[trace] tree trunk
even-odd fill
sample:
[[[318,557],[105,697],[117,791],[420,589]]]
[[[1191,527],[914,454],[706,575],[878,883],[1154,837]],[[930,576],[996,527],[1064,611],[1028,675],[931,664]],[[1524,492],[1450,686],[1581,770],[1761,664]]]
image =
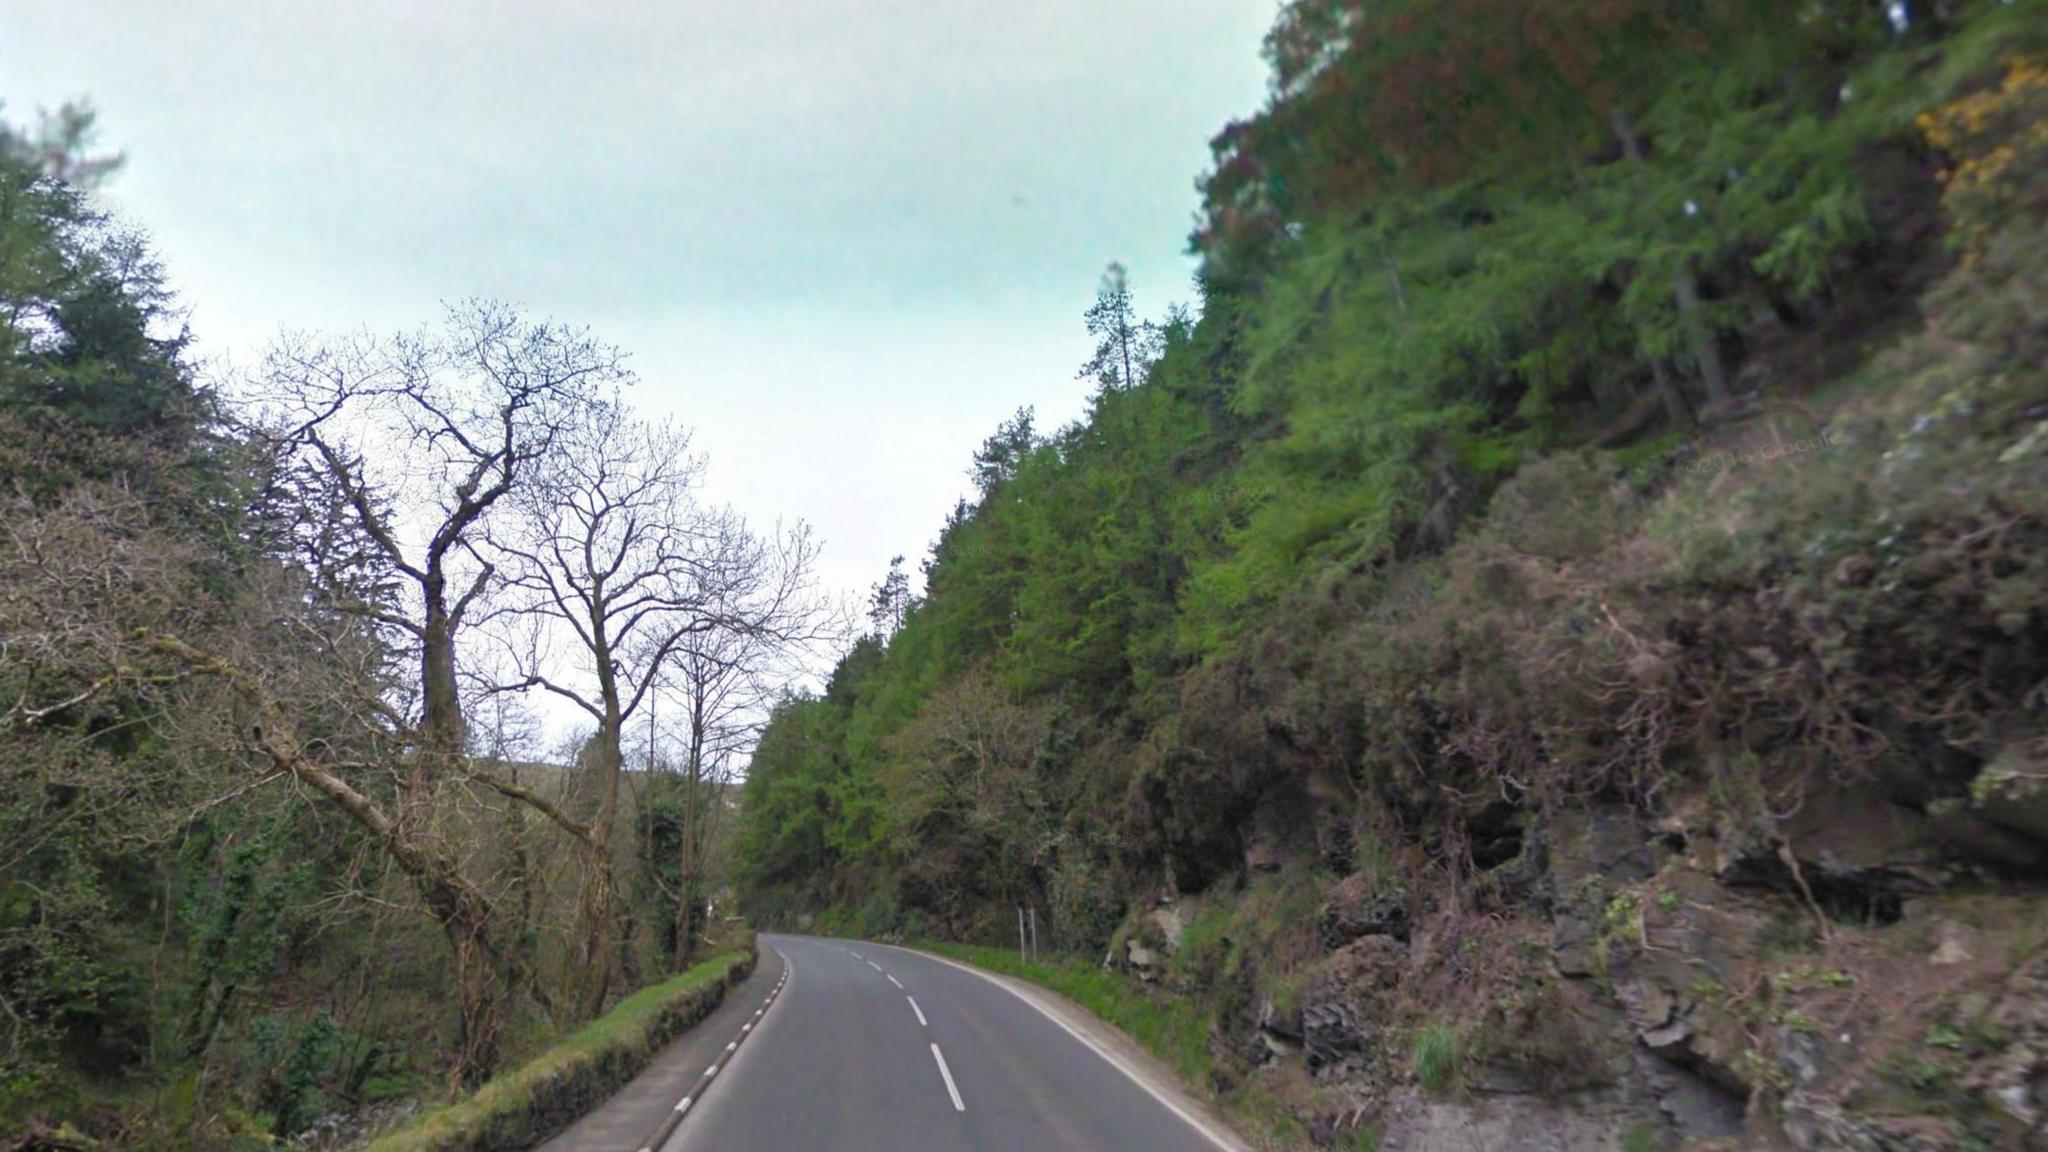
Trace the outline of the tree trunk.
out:
[[[1708,395],[1709,407],[1716,412],[1728,412],[1730,408],[1725,370],[1716,340],[1703,315],[1696,277],[1688,258],[1681,258],[1674,272],[1674,299]],[[1611,111],[1612,128],[1636,176],[1639,194],[1646,199],[1649,193],[1648,166],[1640,136],[1624,108],[1618,104]],[[1652,212],[1656,231],[1668,232],[1668,226]]]
[[[473,898],[477,894],[456,889],[443,889],[427,896],[428,905],[435,910],[456,959],[459,1018],[458,1057],[449,1074],[452,1085],[473,1089],[496,1072],[502,1053],[503,1002],[505,987],[501,972],[504,958],[491,939],[489,909]]]
[[[674,967],[679,972],[687,969],[694,953],[691,925],[695,883],[692,845],[694,829],[694,791],[689,776],[684,774],[680,825],[678,831],[678,876],[675,913]]]
[[[1655,387],[1664,404],[1667,419],[1673,428],[1683,428],[1693,422],[1693,415],[1680,389],[1676,385],[1661,359],[1652,357],[1651,365]]]
[[[611,847],[617,809],[622,752],[620,744],[621,728],[617,706],[611,706],[596,739],[596,769],[601,775],[600,803],[584,846],[585,878],[577,926],[579,968],[583,979],[583,1014],[587,1019],[601,1012],[614,973],[613,924],[616,895]],[[607,682],[604,689],[608,698],[615,698],[615,689]]]
[[[1701,308],[1697,282],[1688,259],[1682,259],[1674,275],[1674,294],[1708,394],[1709,407],[1716,413],[1724,416],[1732,412],[1726,376],[1716,337],[1706,322]]]
[[[685,971],[695,959],[698,931],[697,908],[701,901],[698,892],[698,879],[687,869],[679,879],[676,913],[677,917],[674,965],[677,972]]]
[[[703,842],[704,767],[707,733],[702,692],[695,692],[691,704],[690,741],[682,784],[681,810],[682,814],[679,841],[676,946],[676,969],[684,971],[695,957],[699,923],[698,912],[701,901],[701,875],[705,846]]]
[[[421,660],[422,664],[423,728],[427,755],[422,757],[422,764],[433,770],[444,769],[448,761],[461,756],[467,747],[455,661],[455,628],[446,601],[444,579],[438,571],[423,582],[424,614]]]
[[[583,1020],[602,1013],[613,975],[612,923],[615,903],[615,885],[608,844],[594,837],[583,849],[585,874],[575,930],[576,943],[575,954],[577,971],[571,974],[571,983],[579,986],[577,1000]]]

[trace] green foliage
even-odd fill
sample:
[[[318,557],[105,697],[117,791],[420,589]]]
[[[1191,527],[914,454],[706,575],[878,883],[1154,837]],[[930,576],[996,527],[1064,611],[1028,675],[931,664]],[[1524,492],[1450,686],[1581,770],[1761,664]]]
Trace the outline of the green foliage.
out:
[[[1644,1124],[1631,1127],[1623,1134],[1621,1143],[1623,1152],[1653,1152],[1659,1145],[1656,1127]]]
[[[325,1091],[341,1052],[341,1034],[332,1017],[322,1011],[305,1024],[270,1093],[270,1108],[275,1118],[273,1129],[279,1137],[290,1137],[305,1129],[326,1113],[328,1102]]]
[[[1446,1024],[1439,1023],[1426,1026],[1418,1032],[1413,1041],[1411,1056],[1412,1069],[1418,1081],[1426,1091],[1440,1094],[1450,1090],[1458,1082],[1463,1060],[1462,1040],[1455,1028]]]
[[[1001,426],[974,457],[978,499],[956,509],[926,563],[927,593],[891,635],[855,647],[820,700],[789,702],[768,728],[745,801],[747,897],[772,917],[843,905],[872,925],[999,940],[1021,904],[1046,913],[1063,948],[1099,948],[1127,894],[1168,875],[1196,889],[1238,867],[1244,813],[1303,748],[1347,773],[1369,805],[1430,808],[1442,784],[1644,788],[1696,722],[1652,637],[1677,624],[1635,595],[1658,561],[1615,552],[1637,530],[1675,547],[1671,578],[1693,587],[1735,586],[1776,554],[1783,534],[1704,531],[1726,499],[1664,499],[1646,520],[1641,496],[1673,480],[1673,456],[1698,436],[1691,414],[1765,342],[1828,341],[1823,325],[1889,268],[1930,254],[1901,221],[1931,213],[1939,189],[1919,166],[1918,113],[1954,97],[2028,34],[2003,6],[1981,6],[1928,36],[1894,36],[1870,7],[1835,3],[1791,28],[1772,4],[1566,3],[1532,21],[1502,20],[1497,0],[1367,7],[1342,0],[1290,3],[1268,43],[1276,82],[1269,105],[1219,138],[1202,233],[1203,312],[1146,330],[1114,277],[1085,323],[1105,343],[1088,372],[1105,378],[1084,421],[1045,436],[1024,415]],[[1864,518],[1837,466],[1785,510],[1815,521]],[[1982,275],[2019,275],[2022,242],[1987,256]],[[1161,335],[1125,372],[1117,336]],[[1631,688],[1594,699],[1558,667]],[[1983,330],[2030,330],[2023,317],[2000,315]],[[1973,311],[2024,292],[1973,293]],[[1998,121],[2025,119],[2009,96]]]
[[[533,1146],[573,1117],[580,1102],[604,1098],[627,1082],[684,1029],[716,1008],[726,986],[751,971],[753,955],[728,953],[712,957],[681,974],[641,990],[523,1064],[491,1079],[467,1098],[425,1114],[369,1145],[370,1152],[433,1152]]]

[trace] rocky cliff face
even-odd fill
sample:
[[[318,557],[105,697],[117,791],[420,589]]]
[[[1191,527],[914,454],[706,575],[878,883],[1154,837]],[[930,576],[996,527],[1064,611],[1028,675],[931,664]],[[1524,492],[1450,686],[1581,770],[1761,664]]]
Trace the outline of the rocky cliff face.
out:
[[[1965,794],[1938,801],[1874,783],[1813,789],[1797,810],[1738,817],[1707,788],[1666,800],[1653,820],[1636,807],[1592,799],[1530,815],[1516,854],[1471,879],[1466,893],[1353,871],[1328,888],[1312,929],[1320,953],[1307,965],[1294,1003],[1252,994],[1218,1020],[1217,1039],[1237,1073],[1291,1100],[1321,1144],[1359,1147],[1371,1131],[1379,1148],[1484,1152],[1768,1148],[1902,1152],[2048,1148],[2048,894],[2034,884],[2048,846],[2048,763],[2013,750],[1984,767]],[[1122,953],[1127,964],[1170,982],[1185,949],[1184,922],[1218,915],[1216,903],[1248,898],[1212,893],[1162,903]],[[1271,842],[1247,851],[1248,876],[1292,867]]]
[[[1784,457],[1740,447],[1742,437],[1776,443],[1782,413],[1725,433],[1740,467],[1674,470],[1644,485],[1602,457],[1551,458],[1518,474],[1443,556],[1413,563],[1414,597],[1372,572],[1287,608],[1239,662],[1196,671],[1182,709],[1187,768],[1160,793],[1236,813],[1234,869],[1216,867],[1216,840],[1164,865],[1192,894],[1158,888],[1184,933],[1159,931],[1159,908],[1126,923],[1159,982],[1215,1005],[1220,1088],[1249,1083],[1280,1097],[1324,1146],[1499,1152],[1528,1150],[1795,1149],[1801,1152],[2048,1152],[2048,610],[2048,327],[2038,306],[2048,219],[2037,212],[1923,295],[1925,327],[1870,357],[1871,388],[1808,419],[1826,447]]]

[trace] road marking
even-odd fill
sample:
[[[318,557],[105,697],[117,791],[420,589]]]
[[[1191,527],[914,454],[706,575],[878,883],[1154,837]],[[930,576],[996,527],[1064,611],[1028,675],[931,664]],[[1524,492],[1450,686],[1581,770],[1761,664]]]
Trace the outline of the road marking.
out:
[[[794,965],[784,953],[767,945],[784,964],[781,977],[749,1019],[744,1021],[738,1035],[726,1044],[719,1060],[706,1067],[691,1094],[682,1097],[640,1152],[651,1152],[667,1144],[688,1111],[701,1099],[711,1080],[715,1077],[737,1057],[737,1049],[777,999],[793,973]]]
[[[885,973],[885,977],[889,980],[889,982],[900,990],[904,987],[898,979],[892,975]]]
[[[880,966],[871,960],[865,961],[868,965],[879,973],[884,971]]]
[[[940,1048],[936,1043],[931,1043],[931,1050],[943,1079],[953,1105],[957,1111],[964,1112],[964,1104],[948,1068]]]
[[[929,1027],[926,1019],[913,998],[906,996],[908,1002],[919,1022],[921,1026]]]
[[[999,987],[1029,1006],[1105,1061],[1208,1140],[1212,1145],[1227,1152],[1241,1152],[1247,1146],[1233,1137],[1227,1137],[1206,1121],[1193,1114],[1142,1077],[1119,1056],[1098,1044],[1027,994],[1002,979],[968,965],[931,953],[909,948],[896,948],[970,974]]]

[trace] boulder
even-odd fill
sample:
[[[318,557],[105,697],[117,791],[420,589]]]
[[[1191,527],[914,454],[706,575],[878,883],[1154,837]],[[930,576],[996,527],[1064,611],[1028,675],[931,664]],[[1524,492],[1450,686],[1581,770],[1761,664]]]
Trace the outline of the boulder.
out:
[[[1149,915],[1150,921],[1163,940],[1166,950],[1170,953],[1177,952],[1186,926],[1186,918],[1178,904],[1170,900],[1164,900]]]
[[[1409,960],[1407,945],[1384,935],[1362,937],[1332,955],[1311,983],[1302,1012],[1302,1044],[1311,1070],[1346,1067],[1373,1051],[1383,1034],[1384,1022],[1390,1017],[1393,995],[1407,975]]]
[[[1734,1093],[1746,1095],[1753,1089],[1756,1070],[1743,1057],[1750,1045],[1746,1025],[1731,1004],[1733,990],[1749,985],[1778,935],[1769,915],[1750,898],[1720,890],[1710,877],[1692,869],[1669,869],[1659,882],[1672,896],[1669,911],[1653,903],[1643,909],[1642,939],[1625,930],[1610,939],[1610,958],[1615,989],[1630,1026],[1645,1049]]]
[[[1380,891],[1364,874],[1354,873],[1341,881],[1332,889],[1319,914],[1319,925],[1324,949],[1334,952],[1366,936],[1390,936],[1405,942],[1409,934],[1409,915],[1407,893],[1397,885]]]
[[[1995,1050],[1978,1055],[1961,1085],[1986,1100],[1992,1115],[2013,1147],[2023,1147],[2032,1152],[2048,1149],[2048,957],[2038,957],[2007,975],[2002,991],[1976,1024],[1977,1031],[2000,1038]]]
[[[1991,822],[2040,843],[2048,843],[2048,760],[2016,749],[2007,749],[1987,763],[1970,788],[1973,807]]]
[[[1729,886],[1771,889],[1803,901],[1810,899],[1835,920],[1864,925],[1896,923],[1907,900],[1938,890],[1947,878],[1941,842],[1925,814],[1895,803],[1874,786],[1811,791],[1795,817],[1782,825],[1761,817],[1723,827],[1716,845],[1716,875]]]
[[[1126,942],[1126,958],[1128,967],[1142,979],[1148,982],[1157,979],[1160,956],[1155,950],[1143,944],[1136,939],[1131,939]]]
[[[1934,835],[1952,852],[1961,857],[2005,871],[2031,873],[2048,873],[2048,844],[2012,830],[1989,819],[1974,807],[1967,798],[1953,797],[1934,801],[1928,807],[1929,824]]]

